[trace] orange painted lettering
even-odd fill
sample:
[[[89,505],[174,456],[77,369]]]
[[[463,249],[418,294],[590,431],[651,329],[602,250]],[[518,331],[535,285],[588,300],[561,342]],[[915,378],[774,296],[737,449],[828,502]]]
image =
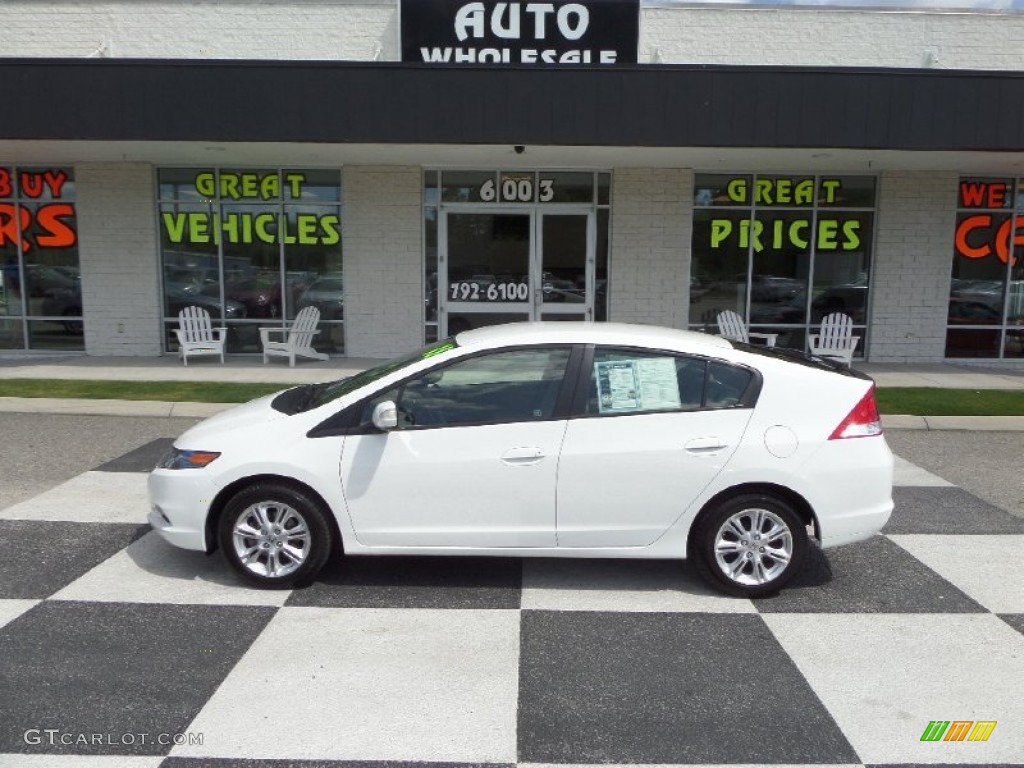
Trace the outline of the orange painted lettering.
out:
[[[991,227],[993,217],[989,214],[978,214],[963,219],[957,226],[955,237],[955,244],[957,253],[968,258],[976,259],[985,257],[992,253],[991,247],[987,242],[976,246],[971,244],[968,239],[974,230]]]
[[[42,206],[37,213],[37,223],[46,233],[37,235],[36,240],[39,247],[46,248],[70,247],[76,243],[76,233],[71,224],[75,215],[74,205],[61,203]]]

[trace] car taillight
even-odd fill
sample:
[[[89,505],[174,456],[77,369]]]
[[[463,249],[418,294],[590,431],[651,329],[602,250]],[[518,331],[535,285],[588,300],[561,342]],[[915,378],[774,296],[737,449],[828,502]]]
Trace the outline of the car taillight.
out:
[[[882,428],[875,398],[875,389],[873,385],[846,417],[836,428],[830,436],[829,440],[863,437],[882,435]]]

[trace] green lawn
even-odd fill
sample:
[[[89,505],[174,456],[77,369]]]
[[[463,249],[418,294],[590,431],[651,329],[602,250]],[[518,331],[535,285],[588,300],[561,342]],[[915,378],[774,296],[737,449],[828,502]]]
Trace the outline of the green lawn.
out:
[[[877,389],[877,400],[881,414],[900,414],[930,416],[1024,416],[1024,391],[926,388],[891,388]]]
[[[146,400],[177,402],[239,403],[287,388],[288,384],[177,382],[146,382],[103,380],[4,379],[0,381],[0,396],[11,397],[29,397]]]
[[[240,403],[286,388],[286,384],[254,384],[179,382],[143,382],[88,380],[4,379],[0,381],[0,397],[36,397],[210,402],[217,403]],[[923,388],[878,388],[877,393],[879,408],[882,414],[986,416],[990,415],[1024,416],[1024,391]]]

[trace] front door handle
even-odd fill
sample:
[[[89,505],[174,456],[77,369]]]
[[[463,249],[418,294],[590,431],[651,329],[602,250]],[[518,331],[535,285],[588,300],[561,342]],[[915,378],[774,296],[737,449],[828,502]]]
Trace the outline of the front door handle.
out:
[[[507,450],[501,457],[501,461],[507,465],[512,465],[516,466],[529,465],[538,463],[545,458],[544,452],[538,447],[520,447]]]

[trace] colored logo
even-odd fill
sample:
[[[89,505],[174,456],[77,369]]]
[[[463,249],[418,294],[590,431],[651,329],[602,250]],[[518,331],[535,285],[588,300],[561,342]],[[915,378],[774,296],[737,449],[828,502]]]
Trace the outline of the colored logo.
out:
[[[930,721],[919,740],[924,741],[988,741],[998,721]]]

